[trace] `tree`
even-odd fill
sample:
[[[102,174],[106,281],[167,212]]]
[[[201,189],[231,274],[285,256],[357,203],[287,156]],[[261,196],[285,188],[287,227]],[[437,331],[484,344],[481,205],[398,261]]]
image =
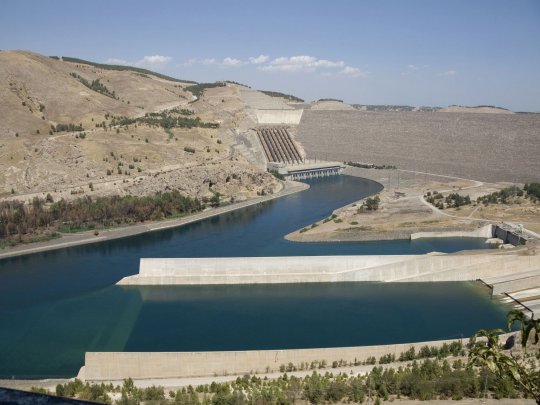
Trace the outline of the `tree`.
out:
[[[471,344],[473,345],[469,352],[469,367],[477,366],[485,367],[501,379],[510,378],[525,394],[530,396],[535,399],[536,403],[540,405],[540,372],[535,366],[518,357],[504,353],[499,344],[499,339],[498,335],[504,331],[498,329],[488,331],[480,330],[471,337]],[[538,343],[540,328],[540,321],[533,318],[527,318],[524,314],[519,311],[513,310],[507,314],[508,328],[510,331],[512,326],[516,321],[520,325],[521,345],[525,350],[531,332],[534,331],[534,344]],[[481,342],[477,341],[478,338],[484,338]]]

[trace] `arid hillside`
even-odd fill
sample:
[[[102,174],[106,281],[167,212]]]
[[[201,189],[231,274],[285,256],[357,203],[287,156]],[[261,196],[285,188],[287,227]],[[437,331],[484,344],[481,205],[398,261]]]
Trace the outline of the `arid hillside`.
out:
[[[190,197],[209,198],[218,193],[225,198],[244,199],[262,193],[270,193],[280,187],[272,176],[257,169],[231,149],[231,129],[246,119],[245,107],[240,98],[238,86],[233,84],[206,89],[198,99],[184,88],[192,84],[169,80],[148,74],[125,70],[111,70],[80,63],[68,62],[24,51],[0,51],[0,182],[0,198],[28,200],[34,196],[44,197],[49,192],[54,199],[117,194],[145,195],[176,188]]]

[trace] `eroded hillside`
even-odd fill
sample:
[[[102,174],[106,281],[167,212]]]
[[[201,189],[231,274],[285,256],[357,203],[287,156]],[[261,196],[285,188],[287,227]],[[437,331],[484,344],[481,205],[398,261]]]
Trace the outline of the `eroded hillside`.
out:
[[[0,51],[0,190],[1,198],[27,200],[50,193],[53,199],[116,194],[145,195],[176,188],[187,195],[204,199],[219,193],[226,199],[233,197],[237,200],[275,191],[279,186],[272,176],[257,169],[230,148],[231,130],[247,118],[237,85],[231,84],[206,90],[198,100],[184,88],[190,84],[136,72],[103,69],[84,64],[63,61],[28,52],[14,51]]]

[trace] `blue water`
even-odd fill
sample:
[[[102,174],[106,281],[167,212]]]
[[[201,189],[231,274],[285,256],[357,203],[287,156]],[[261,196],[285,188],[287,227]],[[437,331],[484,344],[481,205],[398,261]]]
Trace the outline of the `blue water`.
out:
[[[84,351],[164,351],[276,348],[355,345],[425,340],[470,334],[480,327],[503,326],[504,308],[489,301],[484,291],[467,283],[434,284],[428,289],[423,286],[366,283],[281,286],[159,287],[124,288],[113,285],[122,277],[138,272],[139,257],[184,257],[427,253],[431,251],[453,252],[465,249],[486,248],[482,240],[465,238],[357,243],[296,243],[283,240],[284,235],[330,215],[332,210],[381,190],[379,183],[347,176],[310,180],[311,189],[293,195],[177,228],[101,243],[0,260],[0,377],[32,377],[73,376],[83,363]],[[384,328],[391,314],[397,323],[388,334]],[[414,333],[405,325],[420,320],[421,324]],[[374,340],[371,336],[380,336],[379,331],[385,330],[385,336]]]

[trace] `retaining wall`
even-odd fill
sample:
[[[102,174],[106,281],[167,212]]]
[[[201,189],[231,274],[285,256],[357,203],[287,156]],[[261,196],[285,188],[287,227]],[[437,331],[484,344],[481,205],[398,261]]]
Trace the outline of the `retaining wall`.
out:
[[[492,295],[500,295],[506,292],[512,292],[529,289],[535,286],[540,286],[540,275],[535,276],[526,277],[493,284],[492,287]]]
[[[504,229],[499,226],[496,226],[494,232],[494,236],[504,241],[504,243],[509,243],[515,246],[521,245],[526,243],[526,240],[512,231]]]
[[[502,252],[496,251],[487,253],[410,255],[406,256],[324,256],[290,257],[267,257],[152,259],[144,258],[140,260],[139,274],[121,279],[118,285],[181,285],[228,284],[287,283],[369,281],[395,282],[440,281],[464,281],[510,274],[518,269],[524,271],[540,268],[540,255],[529,255],[519,251],[511,252]]]
[[[448,340],[374,346],[276,350],[236,351],[202,352],[89,352],[85,353],[85,364],[78,374],[78,378],[91,381],[112,380],[119,380],[130,377],[135,379],[152,378],[172,378],[234,374],[259,373],[266,372],[267,368],[272,371],[279,371],[280,365],[292,364],[298,367],[302,362],[307,363],[325,360],[329,368],[333,361],[344,360],[348,362],[363,361],[372,355],[378,360],[382,355],[393,354],[397,357],[403,352],[413,347],[417,350],[426,345],[439,347],[446,343],[450,343],[458,339]],[[500,338],[505,339],[510,335],[505,334]]]
[[[459,237],[469,237],[492,238],[494,235],[494,226],[490,224],[483,227],[474,230],[468,231],[434,231],[419,232],[411,234],[410,239],[413,240],[423,238],[436,238]]]

